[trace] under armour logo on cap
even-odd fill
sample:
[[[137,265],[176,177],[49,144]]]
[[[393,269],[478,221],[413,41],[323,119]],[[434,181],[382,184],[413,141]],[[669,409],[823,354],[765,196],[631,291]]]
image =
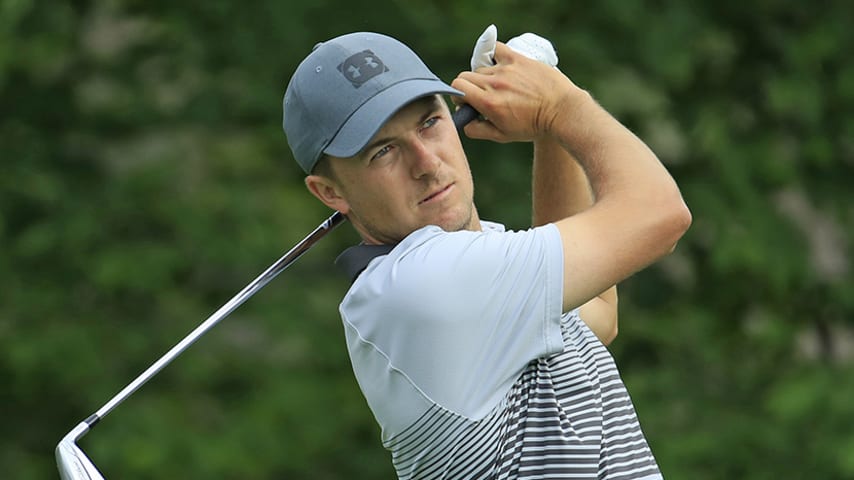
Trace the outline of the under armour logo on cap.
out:
[[[352,83],[355,88],[359,88],[364,83],[380,74],[389,70],[379,58],[370,50],[364,50],[349,57],[342,63],[338,66],[338,70]]]

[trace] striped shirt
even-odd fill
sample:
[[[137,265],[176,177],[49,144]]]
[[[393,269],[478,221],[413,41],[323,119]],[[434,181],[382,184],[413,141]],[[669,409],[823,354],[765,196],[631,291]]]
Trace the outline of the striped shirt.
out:
[[[485,222],[485,232],[445,232],[429,226],[410,235],[387,255],[374,259],[351,288],[340,307],[353,368],[362,390],[382,430],[383,444],[390,452],[399,479],[661,479],[660,472],[644,437],[630,399],[609,352],[582,321],[577,310],[562,314],[562,253],[559,235],[552,225],[521,232],[504,232],[502,226]]]

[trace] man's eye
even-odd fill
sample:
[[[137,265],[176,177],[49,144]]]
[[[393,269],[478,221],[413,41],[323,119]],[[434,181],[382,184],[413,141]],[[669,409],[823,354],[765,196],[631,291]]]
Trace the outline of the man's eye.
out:
[[[427,120],[423,123],[422,128],[429,128],[436,124],[437,121],[438,123],[439,118],[437,115],[436,117],[432,117]]]
[[[375,153],[371,158],[372,161],[380,158],[386,154],[391,150],[391,146],[387,145]]]

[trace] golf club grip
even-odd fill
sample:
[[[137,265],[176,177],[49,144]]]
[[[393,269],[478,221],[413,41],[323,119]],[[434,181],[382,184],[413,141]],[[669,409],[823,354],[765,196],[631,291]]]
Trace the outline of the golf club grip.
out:
[[[479,113],[472,107],[468,104],[463,104],[460,108],[455,111],[452,116],[453,118],[454,124],[457,130],[461,131],[466,125],[479,116]]]

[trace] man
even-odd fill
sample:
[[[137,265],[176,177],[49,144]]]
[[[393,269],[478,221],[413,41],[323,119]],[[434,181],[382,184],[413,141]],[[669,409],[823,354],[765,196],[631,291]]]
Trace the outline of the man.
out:
[[[400,478],[589,478],[593,479],[662,478],[611,357],[604,345],[616,336],[616,283],[670,252],[691,221],[677,186],[652,152],[557,69],[532,60],[498,42],[493,66],[462,73],[449,85],[440,81],[407,46],[389,37],[371,33],[354,33],[323,42],[297,67],[284,98],[284,128],[295,159],[307,174],[306,186],[322,202],[347,216],[366,244],[358,250],[354,282],[339,306],[353,368]],[[500,142],[533,141],[534,229],[516,232],[480,219],[473,201],[473,183],[466,156],[442,93],[475,108],[482,116],[465,127],[466,136]]]

